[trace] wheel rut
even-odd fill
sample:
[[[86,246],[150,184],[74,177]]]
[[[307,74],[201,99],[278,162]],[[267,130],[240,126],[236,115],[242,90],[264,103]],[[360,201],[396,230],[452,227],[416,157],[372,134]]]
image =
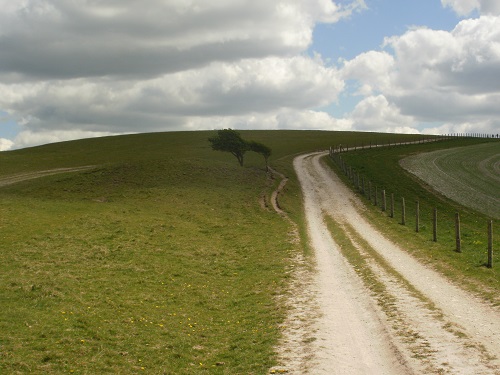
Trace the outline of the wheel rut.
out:
[[[497,309],[471,296],[413,258],[372,227],[362,216],[363,204],[320,159],[327,153],[315,153],[296,157],[294,164],[303,192],[310,243],[315,252],[316,272],[314,284],[317,305],[320,312],[314,323],[313,355],[301,373],[327,374],[500,374],[500,364],[495,355],[500,352],[500,313]]]
[[[20,182],[24,181],[43,177],[53,175],[64,173],[83,171],[94,168],[96,167],[91,165],[90,166],[86,166],[67,168],[57,168],[48,170],[38,171],[29,172],[6,176],[0,178],[0,187],[14,184]]]

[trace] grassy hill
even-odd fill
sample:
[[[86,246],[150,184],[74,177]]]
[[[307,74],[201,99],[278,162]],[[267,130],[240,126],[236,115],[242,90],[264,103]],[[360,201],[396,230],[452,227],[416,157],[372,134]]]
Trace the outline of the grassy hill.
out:
[[[274,348],[279,339],[281,323],[286,312],[277,296],[287,293],[287,280],[294,252],[305,251],[305,245],[290,238],[290,224],[268,208],[270,194],[279,182],[266,174],[262,157],[248,153],[243,169],[230,154],[212,151],[207,140],[214,132],[179,132],[121,136],[74,141],[0,153],[0,179],[17,174],[66,167],[93,166],[85,171],[58,174],[0,187],[0,302],[0,373],[76,373],[142,373],[181,374],[203,373],[236,374],[262,374],[275,364]],[[298,131],[241,131],[243,138],[264,143],[273,149],[271,166],[291,177],[280,203],[303,230],[301,193],[291,163],[294,155],[335,145],[420,139],[420,136],[365,133]]]

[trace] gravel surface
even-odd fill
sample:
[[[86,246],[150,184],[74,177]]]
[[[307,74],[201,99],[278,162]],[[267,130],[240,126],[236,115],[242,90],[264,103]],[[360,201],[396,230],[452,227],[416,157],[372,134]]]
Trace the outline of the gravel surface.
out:
[[[295,325],[296,337],[293,329],[285,329],[285,340],[280,351],[283,367],[291,374],[500,374],[500,363],[496,356],[500,351],[500,311],[468,294],[416,260],[387,239],[367,222],[362,215],[363,205],[332,171],[321,162],[324,152],[300,156],[295,159],[294,166],[302,186],[310,243],[314,251],[316,268],[294,293],[297,304],[304,303],[308,306],[301,311],[309,311],[307,324],[300,314],[301,308],[297,306],[289,324],[293,328],[293,320],[301,323]],[[346,260],[324,221],[324,215],[329,215],[344,228],[366,261],[369,268],[392,301],[388,309],[377,303],[377,296],[357,274],[354,266]],[[363,238],[364,245],[357,243],[356,238]],[[379,257],[385,260],[385,266],[380,262]]]

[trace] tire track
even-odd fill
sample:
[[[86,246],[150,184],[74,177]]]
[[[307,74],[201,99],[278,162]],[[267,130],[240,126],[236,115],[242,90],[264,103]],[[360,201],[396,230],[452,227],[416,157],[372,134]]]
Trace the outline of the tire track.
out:
[[[390,341],[386,328],[379,318],[368,292],[347,262],[341,255],[338,246],[334,241],[323,220],[322,201],[322,193],[327,190],[324,180],[320,179],[316,169],[311,168],[311,161],[318,155],[305,155],[295,159],[294,164],[304,195],[304,203],[311,244],[315,251],[317,268],[316,287],[317,302],[321,314],[315,325],[314,357],[309,364],[309,373],[320,374],[408,374],[412,373]]]
[[[89,165],[90,166],[85,166],[69,168],[57,168],[48,170],[40,171],[29,172],[6,176],[0,178],[0,187],[14,184],[20,182],[52,175],[64,173],[83,171],[94,168],[97,166]]]
[[[386,238],[365,221],[359,211],[363,209],[363,205],[329,168],[319,162],[324,153],[316,153],[298,157],[294,163],[304,194],[306,214],[312,245],[315,249],[318,268],[319,305],[322,306],[323,316],[318,323],[318,339],[322,345],[318,345],[313,373],[347,373],[351,374],[372,373],[407,373],[500,374],[500,365],[495,355],[500,352],[500,315],[498,310],[481,302],[450,283],[438,274],[422,265]],[[323,217],[325,213],[333,218],[347,233],[353,245],[366,260],[367,266],[390,297],[393,315],[378,307],[372,296],[367,298],[367,285],[361,285],[352,265],[348,265],[338,245],[324,224]],[[348,327],[351,337],[351,341],[344,337],[343,327]],[[345,362],[345,358],[352,359],[359,365],[350,367]],[[372,343],[371,350],[362,346],[368,342]],[[357,302],[352,302],[352,296],[356,296]],[[374,338],[374,330],[378,332],[378,337]],[[364,352],[365,356],[360,355],[359,348]],[[331,367],[327,372],[325,365]],[[332,307],[331,300],[336,302]]]

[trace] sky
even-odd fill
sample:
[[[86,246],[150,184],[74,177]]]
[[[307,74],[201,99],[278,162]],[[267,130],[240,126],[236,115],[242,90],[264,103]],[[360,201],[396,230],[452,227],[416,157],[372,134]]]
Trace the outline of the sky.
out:
[[[140,0],[0,0],[0,151],[89,137],[148,132],[222,129],[284,129],[370,131],[431,134],[468,133],[498,134],[500,130],[500,0]]]

